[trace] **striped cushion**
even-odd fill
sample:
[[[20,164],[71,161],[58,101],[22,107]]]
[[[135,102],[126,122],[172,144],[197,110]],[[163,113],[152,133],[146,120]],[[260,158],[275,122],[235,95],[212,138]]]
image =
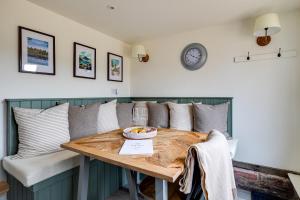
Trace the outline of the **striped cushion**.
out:
[[[18,125],[19,143],[17,156],[16,154],[13,158],[26,158],[58,151],[61,150],[60,145],[70,140],[69,129],[68,116],[68,112],[69,104],[65,103],[45,110],[36,109],[14,108],[14,112],[16,121]]]
[[[135,104],[133,110],[133,125],[136,126],[147,126],[148,124],[148,109],[147,104],[148,102],[153,103],[157,103],[157,101],[133,101],[131,102]]]
[[[117,115],[116,106],[117,100],[113,100],[113,101],[103,104],[101,104],[99,110],[98,115],[98,119],[97,126],[98,132],[105,132],[117,129],[119,129],[119,125]]]

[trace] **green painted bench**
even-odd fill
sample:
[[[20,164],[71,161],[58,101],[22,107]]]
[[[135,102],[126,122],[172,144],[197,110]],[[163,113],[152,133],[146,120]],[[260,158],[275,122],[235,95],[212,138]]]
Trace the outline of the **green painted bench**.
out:
[[[30,187],[25,187],[16,179],[11,175],[7,173],[7,181],[10,185],[10,189],[7,195],[8,200],[69,200],[76,199],[78,178],[78,167],[76,167],[40,182]],[[18,136],[17,127],[12,109],[13,107],[32,108],[41,109],[48,108],[57,104],[58,103],[68,102],[72,105],[83,105],[98,102],[106,102],[117,98],[107,97],[108,98],[65,98],[43,99],[6,99],[7,111],[7,155],[13,155],[17,153],[18,145]],[[92,160],[90,167],[90,173],[88,199],[91,200],[103,200],[105,199],[116,191],[126,183],[122,175],[122,168],[108,164],[97,160]],[[172,100],[176,100],[180,103],[200,102],[212,105],[229,102],[228,123],[228,133],[232,135],[232,97],[119,97],[117,102],[122,103],[134,101],[153,100],[159,102],[164,102]]]

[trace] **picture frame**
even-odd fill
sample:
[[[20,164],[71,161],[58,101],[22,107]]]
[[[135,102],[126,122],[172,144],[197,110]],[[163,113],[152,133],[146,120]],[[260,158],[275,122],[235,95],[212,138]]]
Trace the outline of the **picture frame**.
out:
[[[108,52],[107,55],[107,80],[110,81],[123,82],[123,57],[119,55],[112,53]]]
[[[55,36],[45,33],[24,27],[18,25],[19,45],[19,67],[18,71],[22,73],[40,74],[45,75],[55,75]]]
[[[90,79],[96,79],[96,48],[95,48],[85,45],[75,42],[74,41],[73,48],[73,75],[74,77]]]

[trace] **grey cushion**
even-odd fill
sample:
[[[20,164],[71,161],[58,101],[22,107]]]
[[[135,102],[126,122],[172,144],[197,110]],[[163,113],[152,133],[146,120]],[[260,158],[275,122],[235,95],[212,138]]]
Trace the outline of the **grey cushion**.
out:
[[[118,121],[120,128],[127,128],[133,126],[133,109],[134,103],[120,103],[118,104],[117,105],[117,115]]]
[[[70,136],[71,140],[97,133],[97,118],[100,104],[98,103],[94,103],[96,104],[92,104],[84,106],[70,106],[69,109],[69,124]]]
[[[197,104],[193,104],[194,118],[194,130],[200,132],[208,132],[214,129],[218,130],[226,135],[227,133],[227,123],[228,107],[229,103],[223,103],[225,104],[213,105]]]
[[[159,128],[168,128],[169,126],[169,111],[168,104],[150,103],[151,102],[147,103],[148,109],[148,125],[151,126]]]

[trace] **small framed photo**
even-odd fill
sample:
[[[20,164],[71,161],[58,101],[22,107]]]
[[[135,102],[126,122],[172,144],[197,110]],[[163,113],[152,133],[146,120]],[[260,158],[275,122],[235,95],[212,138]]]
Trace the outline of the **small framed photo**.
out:
[[[123,58],[122,56],[111,53],[108,53],[107,56],[107,61],[108,59],[107,66],[108,68],[107,73],[107,77],[108,81],[112,81],[123,82]]]
[[[96,79],[96,49],[85,45],[74,42],[74,46],[73,65],[73,76],[75,77],[92,79]]]
[[[55,37],[51,35],[30,29],[23,27],[19,26],[19,72],[26,73],[42,74],[49,75],[55,75]]]

